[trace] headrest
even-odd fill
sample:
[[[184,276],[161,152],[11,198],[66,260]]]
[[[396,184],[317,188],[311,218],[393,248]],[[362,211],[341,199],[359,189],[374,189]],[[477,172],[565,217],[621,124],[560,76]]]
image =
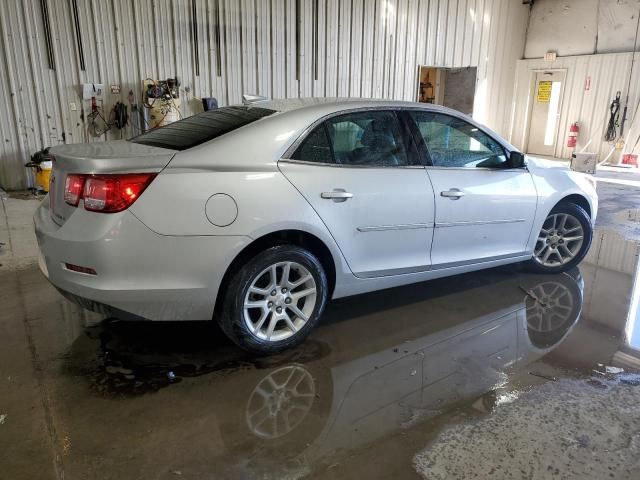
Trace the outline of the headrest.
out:
[[[384,124],[385,123],[376,120],[372,120],[365,129],[361,138],[361,144],[366,147],[374,148],[386,151],[395,147],[395,140],[391,132]]]

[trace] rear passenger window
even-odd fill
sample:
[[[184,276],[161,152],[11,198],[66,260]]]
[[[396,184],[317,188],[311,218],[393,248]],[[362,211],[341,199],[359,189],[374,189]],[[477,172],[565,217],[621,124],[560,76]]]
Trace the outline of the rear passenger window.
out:
[[[293,156],[294,159],[311,162],[320,163],[333,163],[333,159],[330,145],[324,124],[320,124],[314,131],[310,133],[302,143]]]
[[[333,163],[346,166],[405,166],[409,164],[399,123],[395,114],[390,111],[367,111],[346,114],[330,118],[310,133],[293,155],[292,159],[320,163]]]
[[[332,145],[335,162],[342,165],[375,166],[407,166],[408,162],[403,140],[398,121],[394,113],[390,111],[368,111],[347,114],[331,118],[326,123],[327,129]]]

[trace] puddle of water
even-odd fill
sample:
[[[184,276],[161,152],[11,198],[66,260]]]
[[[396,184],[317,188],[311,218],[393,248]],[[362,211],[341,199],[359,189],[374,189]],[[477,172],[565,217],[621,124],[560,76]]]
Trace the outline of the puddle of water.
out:
[[[616,219],[619,223],[626,224],[630,222],[640,223],[640,209],[626,209],[616,214]]]
[[[98,465],[107,465],[113,477],[157,476],[165,479],[170,471],[181,471],[184,478],[238,478],[346,475],[350,466],[379,476],[385,472],[412,475],[412,456],[445,426],[479,416],[492,416],[500,409],[519,403],[521,396],[541,385],[569,378],[588,379],[594,392],[612,380],[606,366],[633,370],[621,355],[640,357],[624,340],[635,269],[629,265],[638,249],[614,235],[599,235],[588,261],[567,275],[529,275],[516,266],[458,276],[331,302],[319,328],[298,348],[274,357],[254,358],[239,350],[211,323],[134,323],[106,321],[85,329],[86,322],[56,306],[66,301],[55,295],[43,307],[51,313],[40,329],[34,328],[36,349],[52,352],[46,375],[50,390],[58,395],[54,400],[55,416],[74,446],[74,454],[65,460],[65,473],[79,478]],[[49,288],[44,280],[30,280],[34,292]]]
[[[187,378],[198,377],[216,372],[225,375],[231,375],[242,370],[268,368],[289,362],[309,362],[327,355],[328,347],[320,342],[312,340],[299,347],[275,356],[260,358],[252,357],[231,344],[217,326],[211,322],[164,322],[160,324],[148,322],[122,322],[107,320],[89,330],[75,341],[79,344],[72,345],[66,357],[65,367],[70,374],[84,376],[93,392],[106,397],[135,396],[154,392],[180,382]],[[86,348],[86,343],[93,344],[97,342],[99,347],[96,351]]]

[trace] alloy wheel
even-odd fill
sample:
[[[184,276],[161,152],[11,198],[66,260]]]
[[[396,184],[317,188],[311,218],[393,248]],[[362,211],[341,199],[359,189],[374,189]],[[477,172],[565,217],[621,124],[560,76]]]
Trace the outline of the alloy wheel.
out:
[[[244,321],[251,333],[263,340],[274,342],[285,340],[298,332],[308,321],[314,311],[318,294],[315,279],[308,269],[300,263],[288,261],[275,263],[263,270],[255,276],[245,296],[243,308]]]
[[[584,230],[578,219],[571,215],[566,213],[556,213],[548,216],[544,223],[537,240],[534,255],[535,260],[540,264],[546,267],[556,267],[570,262],[581,250],[584,240]]]

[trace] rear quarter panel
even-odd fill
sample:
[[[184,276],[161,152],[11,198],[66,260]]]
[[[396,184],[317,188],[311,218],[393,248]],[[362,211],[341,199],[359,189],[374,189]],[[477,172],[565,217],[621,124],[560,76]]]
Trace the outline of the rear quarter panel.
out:
[[[173,236],[246,236],[256,239],[273,232],[283,230],[300,230],[314,235],[324,242],[333,255],[337,274],[351,274],[336,243],[315,211],[304,198],[277,168],[277,163],[282,153],[300,132],[287,127],[287,122],[267,122],[260,121],[195,148],[179,152],[165,169],[158,175],[140,198],[131,206],[130,211],[149,228],[158,234]],[[221,193],[232,197],[237,207],[237,215],[234,222],[226,226],[217,226],[208,219],[206,209],[207,201],[213,196]]]

